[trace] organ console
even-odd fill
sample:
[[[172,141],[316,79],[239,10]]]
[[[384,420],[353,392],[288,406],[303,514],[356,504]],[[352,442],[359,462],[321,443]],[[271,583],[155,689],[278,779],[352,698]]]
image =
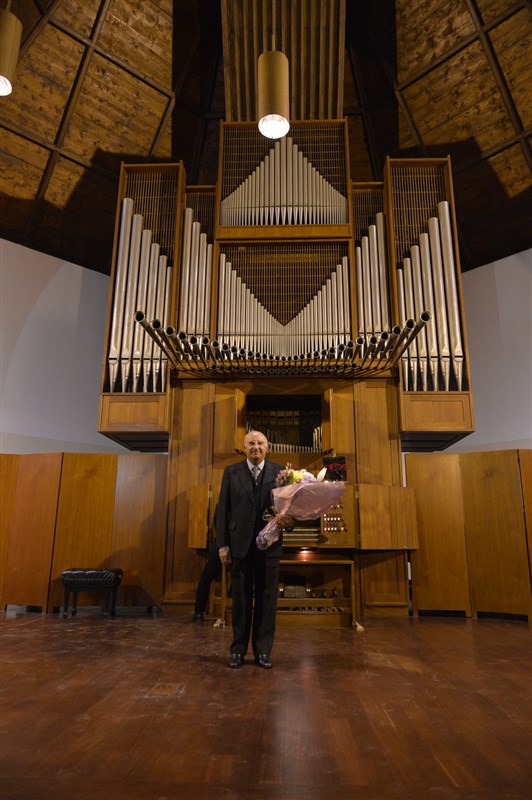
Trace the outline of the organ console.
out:
[[[340,547],[378,547],[378,515],[370,511],[374,500],[390,526],[385,541],[399,547],[403,530],[409,529],[407,547],[413,546],[412,523],[403,524],[413,505],[408,490],[401,486],[400,442],[406,450],[442,449],[473,430],[465,324],[460,289],[460,271],[449,159],[387,159],[381,183],[359,184],[350,181],[345,120],[291,123],[290,135],[272,145],[249,123],[222,124],[218,186],[188,188],[183,165],[123,165],[121,172],[106,347],[102,377],[99,431],[135,450],[168,450],[173,465],[168,492],[171,549],[168,598],[176,600],[187,581],[175,555],[186,543],[187,501],[178,494],[197,483],[212,485],[211,511],[223,467],[241,444],[246,425],[256,424],[248,398],[277,394],[300,397],[300,410],[310,394],[321,399],[322,414],[311,444],[277,441],[274,447],[309,467],[319,464],[324,449],[346,454],[351,488],[349,511],[320,521],[321,534]],[[377,494],[366,486],[381,486]]]

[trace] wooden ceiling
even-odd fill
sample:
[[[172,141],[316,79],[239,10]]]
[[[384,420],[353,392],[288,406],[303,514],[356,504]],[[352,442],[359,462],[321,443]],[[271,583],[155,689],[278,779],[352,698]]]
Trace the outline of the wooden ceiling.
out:
[[[532,131],[532,0],[275,0],[221,0],[12,0],[11,10],[23,22],[23,38],[14,93],[0,100],[0,215],[2,237],[106,274],[109,274],[120,163],[184,162],[189,185],[212,185],[217,181],[219,121],[254,119],[256,58],[275,34],[276,47],[285,51],[290,61],[292,115],[293,119],[348,118],[352,180],[381,180],[385,156],[452,156],[463,271],[532,247],[532,159],[530,139]]]

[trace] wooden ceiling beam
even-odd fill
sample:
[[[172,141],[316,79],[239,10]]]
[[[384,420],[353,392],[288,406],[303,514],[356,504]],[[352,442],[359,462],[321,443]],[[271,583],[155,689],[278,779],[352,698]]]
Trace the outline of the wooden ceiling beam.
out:
[[[528,137],[523,136],[523,126],[502,71],[496,54],[490,39],[484,29],[475,0],[464,0],[477,30],[477,34],[484,51],[487,62],[491,70],[509,118],[516,133],[519,138],[519,143],[524,157],[532,175],[532,151]]]

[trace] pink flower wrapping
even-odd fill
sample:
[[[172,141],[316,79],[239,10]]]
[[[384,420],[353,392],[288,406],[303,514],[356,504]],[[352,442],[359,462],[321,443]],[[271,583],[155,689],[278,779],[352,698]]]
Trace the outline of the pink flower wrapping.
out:
[[[259,549],[264,550],[280,538],[280,530],[277,523],[278,516],[287,515],[297,520],[315,519],[320,516],[337,502],[343,494],[346,483],[341,481],[329,482],[300,482],[279,487],[272,490],[274,507],[276,514],[257,535],[256,543]]]

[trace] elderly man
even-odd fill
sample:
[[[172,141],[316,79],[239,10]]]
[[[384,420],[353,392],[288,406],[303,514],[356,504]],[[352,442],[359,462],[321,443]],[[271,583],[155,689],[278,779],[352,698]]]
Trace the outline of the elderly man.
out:
[[[223,475],[218,503],[216,528],[220,559],[223,564],[231,564],[232,608],[233,639],[230,648],[229,668],[238,668],[243,665],[251,634],[252,648],[256,664],[265,669],[273,667],[270,656],[274,639],[279,573],[279,562],[282,551],[282,537],[263,552],[256,547],[256,536],[265,524],[263,513],[272,507],[272,490],[275,486],[275,479],[282,465],[265,460],[268,444],[266,437],[260,431],[251,431],[246,434],[244,441],[245,460],[225,468]],[[294,523],[289,517],[281,520],[280,527],[290,527]]]

